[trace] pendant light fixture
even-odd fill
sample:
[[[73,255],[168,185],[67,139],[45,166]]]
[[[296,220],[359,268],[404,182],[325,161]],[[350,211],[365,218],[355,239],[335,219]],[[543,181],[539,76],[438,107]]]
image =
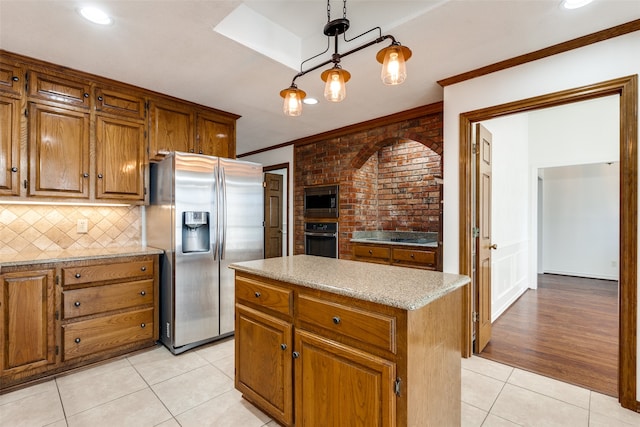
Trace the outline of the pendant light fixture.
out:
[[[303,61],[300,66],[300,72],[293,77],[290,87],[280,91],[280,96],[284,98],[283,111],[287,116],[300,116],[302,111],[302,102],[307,93],[297,88],[295,83],[296,79],[306,74],[332,63],[333,67],[322,72],[321,78],[325,83],[324,98],[332,102],[341,102],[346,96],[346,84],[352,75],[341,67],[340,63],[342,58],[366,48],[390,39],[392,44],[377,53],[376,58],[382,65],[381,79],[385,85],[399,85],[406,79],[406,67],[405,62],[410,58],[412,53],[410,49],[396,41],[392,35],[382,35],[381,27],[375,27],[351,39],[347,39],[346,32],[349,28],[350,23],[346,16],[346,0],[343,0],[343,17],[331,21],[331,7],[330,0],[327,0],[327,23],[324,27],[323,33],[327,36],[327,48],[322,52]],[[347,44],[376,30],[378,34],[377,38],[344,53],[338,53],[338,36],[344,34],[343,39]],[[328,52],[331,44],[332,36],[334,40],[334,52],[330,59],[304,70],[304,64]]]

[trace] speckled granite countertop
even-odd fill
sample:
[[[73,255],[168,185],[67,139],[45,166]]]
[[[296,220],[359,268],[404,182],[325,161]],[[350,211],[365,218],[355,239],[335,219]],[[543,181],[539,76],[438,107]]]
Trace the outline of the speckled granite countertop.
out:
[[[129,256],[150,255],[163,254],[162,250],[151,247],[136,246],[130,247],[91,249],[48,251],[28,252],[20,253],[13,255],[0,254],[0,271],[5,267],[13,266],[51,263],[56,262],[111,258],[123,256]]]
[[[470,282],[469,277],[460,275],[387,265],[304,255],[293,256],[235,263],[230,265],[232,269],[298,285],[408,310],[414,310],[424,306],[455,289]]]
[[[397,245],[438,248],[438,233],[432,232],[412,232],[392,231],[378,230],[376,231],[354,231],[352,237],[351,242],[360,243],[380,244],[389,245]]]

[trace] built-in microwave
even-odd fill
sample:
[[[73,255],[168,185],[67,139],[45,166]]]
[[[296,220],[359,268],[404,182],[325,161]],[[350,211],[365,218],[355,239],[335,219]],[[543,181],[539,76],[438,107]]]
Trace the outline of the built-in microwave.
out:
[[[330,186],[307,187],[304,191],[304,216],[308,218],[337,218],[339,215],[339,185],[332,185]]]

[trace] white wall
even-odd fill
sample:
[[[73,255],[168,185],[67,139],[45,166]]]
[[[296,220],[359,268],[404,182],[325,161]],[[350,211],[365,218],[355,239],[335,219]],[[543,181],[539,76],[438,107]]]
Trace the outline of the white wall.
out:
[[[293,253],[294,242],[293,241],[293,219],[294,203],[293,199],[294,171],[293,157],[294,153],[294,146],[288,146],[267,151],[250,156],[242,157],[241,160],[251,161],[260,163],[265,167],[288,163],[289,167],[289,172],[288,181],[285,186],[286,195],[283,201],[283,211],[287,213],[287,218],[285,218],[286,228],[286,240],[288,241],[289,255]],[[286,207],[287,199],[289,203],[288,213]]]
[[[528,273],[529,243],[528,229],[529,219],[528,168],[529,164],[528,153],[528,114],[519,114],[481,122],[492,133],[492,183],[491,224],[492,242],[498,246],[492,253],[491,268],[491,317],[494,322],[512,303],[528,289],[530,282]]]
[[[551,168],[544,169],[544,183],[543,220],[544,224],[543,251],[543,268],[545,273],[551,273],[614,280],[618,280],[619,228],[619,162],[609,164],[605,163]]]
[[[635,32],[560,54],[449,86],[444,88],[444,182],[444,221],[443,225],[444,249],[443,271],[458,273],[459,267],[459,115],[466,112],[596,83],[624,76],[639,74],[640,70],[640,55],[630,54],[634,52],[640,52],[640,32]],[[638,365],[637,369],[640,373],[640,340],[638,340]],[[636,396],[640,395],[640,381],[638,387]]]

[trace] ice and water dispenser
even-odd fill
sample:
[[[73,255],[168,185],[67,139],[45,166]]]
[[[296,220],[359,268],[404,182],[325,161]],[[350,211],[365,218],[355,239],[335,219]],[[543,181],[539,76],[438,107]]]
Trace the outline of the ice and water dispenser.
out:
[[[210,245],[209,212],[203,211],[183,211],[182,232],[182,249],[183,253],[198,252],[205,252],[209,251]]]

